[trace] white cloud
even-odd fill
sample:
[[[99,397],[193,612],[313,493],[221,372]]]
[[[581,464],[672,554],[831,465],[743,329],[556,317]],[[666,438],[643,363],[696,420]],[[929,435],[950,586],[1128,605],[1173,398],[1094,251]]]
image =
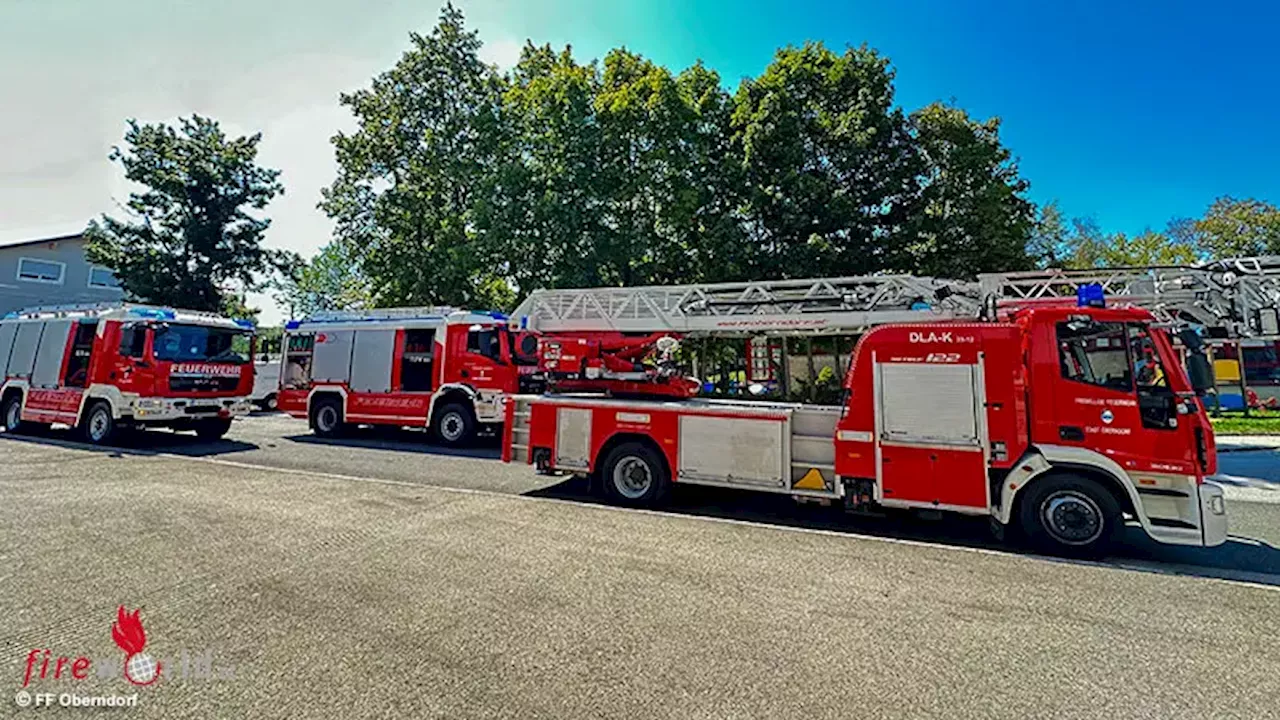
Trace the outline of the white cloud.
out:
[[[514,67],[519,60],[524,44],[523,42],[512,38],[499,38],[497,39],[484,39],[484,43],[478,54],[483,61],[497,66],[501,70],[505,71]]]

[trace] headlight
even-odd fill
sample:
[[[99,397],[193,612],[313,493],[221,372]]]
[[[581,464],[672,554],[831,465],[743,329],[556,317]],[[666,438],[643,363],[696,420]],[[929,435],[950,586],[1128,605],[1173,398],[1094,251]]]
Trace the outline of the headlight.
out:
[[[134,408],[145,410],[158,410],[163,409],[164,405],[163,400],[157,399],[142,399],[135,401]]]

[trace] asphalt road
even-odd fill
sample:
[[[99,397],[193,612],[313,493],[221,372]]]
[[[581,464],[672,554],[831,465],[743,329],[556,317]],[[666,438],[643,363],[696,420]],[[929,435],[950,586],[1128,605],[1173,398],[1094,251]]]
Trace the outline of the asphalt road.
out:
[[[597,504],[581,488],[494,461],[494,448],[443,454],[414,434],[366,435],[338,443],[317,442],[300,422],[270,415],[238,423],[227,441],[201,444],[190,436],[157,432],[119,452],[82,448],[55,431],[45,438],[0,438],[0,639],[5,655],[2,707],[20,718],[38,711],[14,706],[30,649],[50,648],[55,655],[123,658],[109,636],[117,605],[142,608],[148,652],[165,664],[157,685],[140,689],[129,717],[722,717],[1273,717],[1280,692],[1280,550],[1280,508],[1266,483],[1240,489],[1264,501],[1231,500],[1234,539],[1228,548],[1181,553],[1136,542],[1109,563],[1079,563],[1022,555],[995,544],[972,522],[846,519],[740,494],[694,490],[677,494],[671,512],[626,511]],[[35,680],[27,692],[133,693],[123,679]],[[183,677],[183,649],[231,678]]]

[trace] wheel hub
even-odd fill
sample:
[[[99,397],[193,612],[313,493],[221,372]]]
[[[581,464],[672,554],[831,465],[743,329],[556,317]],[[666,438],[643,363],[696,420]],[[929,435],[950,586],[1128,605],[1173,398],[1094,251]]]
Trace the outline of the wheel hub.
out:
[[[93,439],[100,440],[105,437],[108,427],[109,420],[103,411],[97,411],[90,420],[90,434]]]
[[[1071,545],[1085,545],[1095,540],[1103,533],[1103,512],[1093,500],[1084,494],[1072,491],[1063,491],[1054,494],[1047,498],[1042,505],[1041,512],[1045,528],[1057,541]]]
[[[449,413],[443,419],[442,424],[442,435],[447,439],[451,441],[457,440],[461,435],[463,431],[464,425],[462,418],[456,413]]]
[[[336,425],[336,412],[330,407],[323,407],[320,412],[317,419],[317,423],[323,431],[327,432],[333,429]]]
[[[620,493],[630,499],[636,499],[643,496],[649,489],[652,483],[652,475],[646,463],[636,457],[628,457],[620,461],[614,470],[614,483]]]

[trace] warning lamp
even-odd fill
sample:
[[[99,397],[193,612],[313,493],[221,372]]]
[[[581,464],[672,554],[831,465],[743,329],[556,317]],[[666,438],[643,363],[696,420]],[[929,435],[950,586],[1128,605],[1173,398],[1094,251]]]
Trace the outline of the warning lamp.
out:
[[[1104,291],[1101,285],[1097,283],[1092,283],[1080,285],[1077,289],[1077,303],[1079,307],[1090,307],[1101,308],[1105,307]]]

